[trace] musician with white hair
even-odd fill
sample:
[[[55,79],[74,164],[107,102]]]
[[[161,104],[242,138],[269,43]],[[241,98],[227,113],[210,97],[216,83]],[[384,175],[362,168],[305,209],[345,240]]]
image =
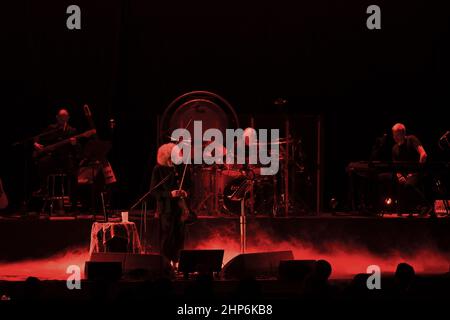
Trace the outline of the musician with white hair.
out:
[[[185,230],[185,222],[183,219],[183,209],[180,204],[180,200],[185,200],[188,196],[187,190],[190,183],[189,170],[185,170],[185,165],[175,166],[172,160],[171,155],[176,145],[172,143],[168,143],[160,146],[157,153],[157,163],[153,169],[151,181],[151,186],[152,194],[155,198],[157,202],[157,214],[159,215],[160,227],[160,246],[161,254],[171,261],[172,265],[176,266],[178,262],[180,252],[183,248],[184,244]],[[183,184],[180,190],[180,184],[183,179]]]

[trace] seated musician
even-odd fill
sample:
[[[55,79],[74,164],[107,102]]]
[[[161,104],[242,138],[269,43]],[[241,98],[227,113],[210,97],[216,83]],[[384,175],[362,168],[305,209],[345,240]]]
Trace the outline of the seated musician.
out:
[[[433,208],[427,200],[424,189],[423,176],[422,174],[415,172],[409,172],[405,171],[396,172],[395,179],[400,187],[399,191],[399,195],[405,202],[403,206],[413,207],[414,201],[420,209],[420,214],[433,214]],[[395,161],[408,162],[425,163],[427,159],[427,154],[419,139],[413,135],[406,135],[406,128],[402,123],[397,123],[392,128],[392,132],[395,143],[392,149],[392,160]]]
[[[185,222],[182,218],[183,213],[183,209],[180,205],[180,198],[184,198],[188,197],[187,191],[190,181],[189,174],[189,170],[186,170],[186,175],[183,180],[183,184],[180,190],[180,184],[183,177],[184,169],[184,165],[175,166],[172,161],[171,157],[172,149],[177,146],[172,143],[167,143],[159,147],[157,154],[157,163],[153,169],[152,173],[151,184],[152,195],[156,198],[157,204],[157,212],[159,216],[160,228],[160,244],[161,254],[165,257],[176,267],[179,259],[179,255],[184,246],[185,230]]]
[[[47,178],[50,174],[61,173],[66,174],[68,178],[69,190],[69,196],[71,200],[72,210],[76,210],[77,200],[76,192],[77,190],[77,180],[79,157],[81,149],[75,137],[77,130],[69,125],[70,114],[67,109],[60,109],[56,116],[56,123],[49,125],[45,131],[39,136],[34,143],[34,147],[35,151],[34,156],[36,161],[40,186],[40,189],[33,194],[36,195],[43,195],[47,194]],[[50,152],[45,152],[45,147],[62,141],[67,139],[71,142],[61,146],[57,149]]]

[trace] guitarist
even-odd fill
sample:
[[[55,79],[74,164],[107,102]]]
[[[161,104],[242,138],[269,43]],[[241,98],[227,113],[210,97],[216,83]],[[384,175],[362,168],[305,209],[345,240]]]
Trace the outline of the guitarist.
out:
[[[36,161],[40,185],[40,189],[33,194],[38,195],[45,195],[47,192],[46,188],[48,175],[56,173],[67,173],[70,193],[69,196],[71,200],[72,210],[76,210],[77,198],[77,181],[79,157],[81,152],[81,148],[77,140],[73,138],[77,133],[76,129],[69,125],[70,114],[67,109],[60,109],[56,116],[56,123],[50,125],[39,137],[34,143],[35,154],[41,154],[35,158]],[[55,150],[49,153],[40,153],[45,147],[69,138],[70,143],[66,144]]]
[[[188,194],[185,190],[189,188],[190,179],[187,175],[190,170],[184,170],[184,165],[175,166],[171,159],[171,154],[172,150],[176,145],[172,143],[168,143],[159,147],[157,154],[157,163],[152,172],[151,185],[152,195],[156,198],[157,204],[157,212],[159,216],[160,226],[160,242],[161,254],[167,258],[175,268],[177,265],[180,251],[184,248],[185,226],[183,208],[180,204],[180,200],[187,198]],[[182,187],[180,189],[180,182],[184,180]],[[183,179],[183,172],[187,172]]]

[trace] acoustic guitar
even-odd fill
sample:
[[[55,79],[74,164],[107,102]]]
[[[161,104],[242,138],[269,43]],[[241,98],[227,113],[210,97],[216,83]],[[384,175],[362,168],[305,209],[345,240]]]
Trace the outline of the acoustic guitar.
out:
[[[5,209],[8,205],[8,199],[6,194],[3,188],[2,182],[0,178],[0,209]]]

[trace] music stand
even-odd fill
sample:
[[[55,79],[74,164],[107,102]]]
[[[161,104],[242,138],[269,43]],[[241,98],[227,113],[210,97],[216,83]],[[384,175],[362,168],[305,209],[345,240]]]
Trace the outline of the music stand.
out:
[[[104,141],[97,139],[94,140],[91,140],[87,142],[83,149],[83,157],[82,164],[84,160],[85,161],[89,163],[98,162],[102,162],[106,160],[106,157],[108,153],[111,149],[113,144],[109,141]]]
[[[112,143],[110,141],[106,141],[95,139],[87,142],[83,149],[83,158],[80,164],[80,167],[84,167],[91,168],[91,175],[88,180],[88,184],[94,185],[95,177],[96,177],[101,165],[106,161],[106,157],[112,147]],[[102,208],[105,222],[108,222],[108,218],[106,210],[103,192],[101,194]],[[91,194],[93,203],[95,197],[94,192],[94,187],[93,185]]]

